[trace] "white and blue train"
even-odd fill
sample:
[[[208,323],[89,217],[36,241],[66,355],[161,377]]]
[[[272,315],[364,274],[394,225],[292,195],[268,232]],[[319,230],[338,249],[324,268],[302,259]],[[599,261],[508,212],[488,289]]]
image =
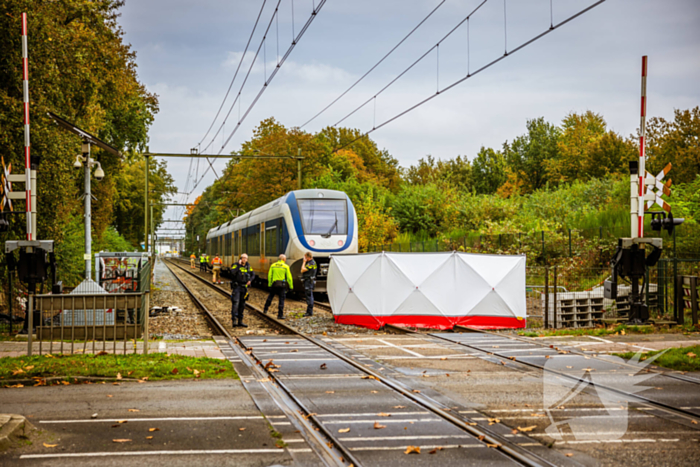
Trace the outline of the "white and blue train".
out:
[[[328,268],[331,254],[349,254],[358,252],[358,229],[357,216],[351,201],[345,192],[322,189],[308,189],[290,192],[278,199],[210,230],[207,235],[207,253],[212,258],[217,254],[222,260],[222,275],[226,276],[229,269],[237,260],[242,253],[248,254],[250,265],[265,283],[270,265],[277,261],[279,254],[285,254],[294,279],[294,288],[301,291],[300,272],[304,252],[311,251],[318,265],[316,291],[325,293]]]

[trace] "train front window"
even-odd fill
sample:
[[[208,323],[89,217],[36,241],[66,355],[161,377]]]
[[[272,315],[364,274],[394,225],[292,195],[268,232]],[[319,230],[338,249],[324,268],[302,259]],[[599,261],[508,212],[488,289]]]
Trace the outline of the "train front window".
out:
[[[347,235],[347,204],[345,200],[331,199],[299,199],[298,204],[301,215],[303,225],[304,233],[308,235],[320,235],[324,236],[337,235]]]

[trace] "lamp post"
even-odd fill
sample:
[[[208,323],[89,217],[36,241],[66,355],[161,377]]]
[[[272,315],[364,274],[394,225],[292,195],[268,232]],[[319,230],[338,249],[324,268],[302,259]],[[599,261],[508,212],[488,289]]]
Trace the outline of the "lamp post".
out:
[[[96,166],[95,175],[96,180],[100,181],[104,178],[105,174],[99,161],[96,161],[91,158],[91,145],[89,140],[84,139],[82,145],[82,154],[78,154],[73,165],[76,168],[84,167],[84,192],[83,196],[84,204],[84,218],[85,240],[84,252],[85,270],[85,275],[86,279],[90,279],[92,270],[91,253],[91,203],[92,199],[91,188],[91,169]]]

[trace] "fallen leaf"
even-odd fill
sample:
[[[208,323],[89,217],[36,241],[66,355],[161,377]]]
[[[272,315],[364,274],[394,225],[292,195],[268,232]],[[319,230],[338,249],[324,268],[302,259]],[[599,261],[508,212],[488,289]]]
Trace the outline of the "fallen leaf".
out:
[[[131,376],[132,375],[134,371],[132,370],[128,372],[127,375],[127,376]]]
[[[534,417],[544,417],[547,415],[543,414],[532,413],[531,416]]]
[[[138,409],[128,409],[128,412],[140,412],[140,410]]]
[[[500,420],[496,418],[488,418],[489,424],[490,425],[497,424],[495,423],[500,423]]]
[[[121,424],[129,422],[126,420],[120,420],[116,422],[120,424]]]
[[[113,442],[116,443],[121,443],[130,442],[133,440],[129,439],[113,439]]]
[[[693,424],[697,424],[699,423],[695,420],[691,420],[691,423]]]
[[[381,413],[378,414],[378,416],[383,417],[389,417],[392,415],[390,414],[389,414],[381,412]]]
[[[350,432],[350,428],[345,428],[343,429],[339,429],[338,432],[341,433],[346,433]]]
[[[120,383],[116,382],[111,383],[114,385],[120,385]]]
[[[324,363],[320,365],[320,369],[323,370],[325,370],[327,367],[326,363]]]
[[[420,447],[416,446],[408,446],[404,454],[420,454]]]
[[[149,432],[161,431],[160,430],[160,429],[156,427],[152,428],[149,428]]]
[[[147,436],[146,438],[147,440],[151,440],[155,437],[151,436]]]
[[[497,448],[501,446],[500,444],[492,444],[486,443],[487,447],[492,448]]]
[[[107,395],[108,398],[112,398],[114,396],[112,395]]]
[[[240,429],[239,427],[239,431],[244,431],[247,429],[245,427],[241,427]]]
[[[122,426],[121,424],[116,424],[114,425],[110,426],[113,428],[114,428]]]
[[[419,393],[422,391],[414,389],[413,392],[415,393]]]
[[[689,352],[686,354],[689,358],[693,358],[696,357],[696,354],[692,353],[694,352]]]
[[[371,393],[376,394],[379,392],[375,390],[372,390]]]
[[[511,432],[514,436],[515,435],[519,433],[517,429],[513,429],[512,428]]]
[[[377,422],[375,422],[373,426],[375,430],[376,429],[382,429],[387,427],[384,425],[382,425]]]
[[[374,376],[370,375],[364,375],[366,376],[362,376],[361,379],[372,379],[377,380],[379,379]]]
[[[573,455],[573,453],[566,453],[566,455],[565,453],[566,457],[572,457]],[[624,334],[624,331],[623,332]]]
[[[484,441],[482,440],[486,437],[483,435],[481,435],[477,438],[481,441]]]
[[[44,447],[51,448],[56,447],[59,445],[57,444],[51,444],[43,443]]]
[[[334,391],[326,391],[327,394],[334,394]]]
[[[29,365],[31,366],[27,366],[24,368],[27,372],[28,371],[32,370],[35,366],[33,365]]]
[[[24,373],[24,370],[20,368],[21,369],[13,370],[12,373],[13,376]]]
[[[402,409],[407,407],[402,405],[398,405],[396,406],[392,407],[395,409]]]
[[[116,378],[117,380],[121,380],[122,378],[122,377],[121,373],[117,373]]]
[[[443,357],[441,358],[439,359],[441,360],[447,360],[447,357]],[[432,451],[431,452],[432,454]]]
[[[535,425],[533,426],[523,427],[519,427],[518,425],[517,429],[522,432],[528,432],[534,430],[537,426]]]
[[[297,352],[298,352],[298,349],[292,349],[290,352],[292,353]]]
[[[61,381],[60,383],[64,385],[69,385],[71,384],[67,381]],[[88,383],[89,385],[89,382]]]
[[[177,375],[179,371],[178,368],[173,368],[171,371],[171,373],[175,375],[176,373]]]
[[[25,387],[22,384],[18,383],[19,384],[8,386],[6,387],[10,388],[20,388]]]

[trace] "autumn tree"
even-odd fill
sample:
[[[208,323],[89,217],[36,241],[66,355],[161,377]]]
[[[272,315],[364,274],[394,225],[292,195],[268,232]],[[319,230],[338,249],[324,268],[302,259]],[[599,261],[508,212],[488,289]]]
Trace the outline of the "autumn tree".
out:
[[[16,171],[23,166],[23,105],[21,43],[21,12],[27,12],[29,36],[29,82],[32,154],[41,160],[38,175],[38,237],[56,240],[61,268],[66,261],[82,262],[82,258],[61,253],[64,233],[69,231],[69,224],[82,222],[80,195],[83,189],[83,172],[74,169],[72,165],[81,143],[78,137],[59,128],[47,115],[48,110],[56,113],[122,151],[139,150],[146,146],[148,129],[158,108],[158,98],[147,91],[138,79],[134,52],[124,41],[124,33],[117,21],[123,0],[96,0],[88,2],[80,0],[51,1],[45,0],[4,0],[0,7],[0,143],[0,151]],[[93,148],[93,157],[100,161],[106,174],[105,180],[93,184],[93,193],[100,203],[94,203],[92,226],[96,243],[114,221],[119,177],[126,163],[113,155]],[[23,229],[22,222],[14,222],[5,238],[21,238]]]
[[[649,119],[647,126],[647,142],[646,151],[648,158],[648,170],[655,175],[669,162],[673,163],[673,168],[669,176],[676,183],[692,183],[700,172],[700,106],[687,110],[674,110],[674,121],[667,121],[660,117],[653,117]]]

